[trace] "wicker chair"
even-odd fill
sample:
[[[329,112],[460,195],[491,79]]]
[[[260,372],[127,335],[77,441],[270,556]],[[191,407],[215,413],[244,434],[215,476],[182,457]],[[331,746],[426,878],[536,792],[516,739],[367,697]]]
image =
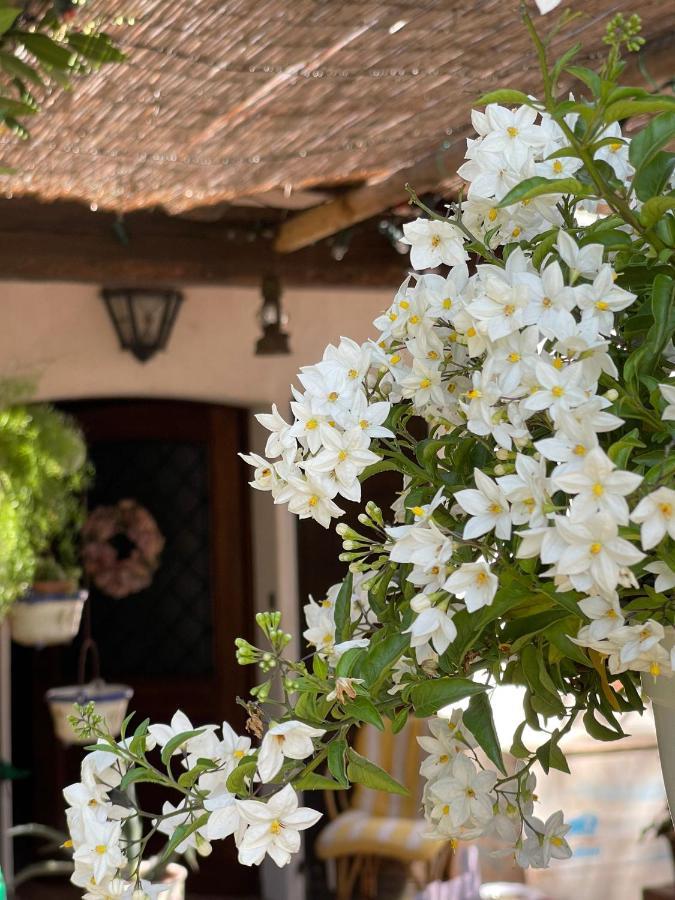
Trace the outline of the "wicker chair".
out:
[[[424,724],[419,720],[410,720],[399,734],[394,735],[389,728],[381,732],[370,726],[362,726],[356,738],[356,750],[380,766],[408,788],[411,793],[408,797],[376,792],[356,784],[344,809],[339,811],[334,792],[325,792],[330,821],[317,838],[315,850],[319,858],[336,863],[337,900],[349,900],[353,897],[373,898],[377,896],[378,869],[383,861],[390,860],[405,864],[419,888],[442,876],[449,867],[451,851],[448,841],[429,840],[423,836],[428,827],[420,814],[422,781],[418,773],[422,755],[416,737],[424,732]],[[353,894],[358,882],[359,894]]]

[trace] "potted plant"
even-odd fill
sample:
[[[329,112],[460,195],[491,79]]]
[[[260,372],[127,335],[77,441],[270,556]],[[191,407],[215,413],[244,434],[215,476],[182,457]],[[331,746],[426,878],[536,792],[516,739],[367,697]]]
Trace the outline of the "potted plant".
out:
[[[78,539],[83,517],[82,496],[91,476],[83,437],[73,420],[48,405],[14,405],[0,413],[0,477],[4,490],[0,506],[0,531],[7,539],[0,561],[3,576],[0,580],[0,617],[10,611],[12,637],[19,643],[32,646],[68,642],[77,633],[87,593],[77,588],[80,571],[78,564]]]
[[[492,834],[521,866],[542,867],[571,854],[562,810],[544,819],[535,813],[535,768],[569,771],[561,740],[577,720],[599,741],[622,740],[621,712],[642,710],[641,675],[652,677],[675,715],[671,638],[675,615],[675,543],[673,331],[675,324],[675,155],[666,148],[675,136],[675,99],[619,85],[623,53],[640,49],[639,17],[614,16],[606,30],[607,58],[597,71],[577,64],[578,46],[553,59],[550,44],[573,15],[565,14],[543,38],[523,5],[522,13],[540,64],[543,86],[538,96],[501,88],[483,97],[472,117],[475,131],[459,174],[468,183],[464,197],[440,214],[410,194],[421,215],[403,228],[413,269],[364,345],[344,338],[315,365],[301,369],[289,423],[275,410],[258,418],[270,433],[265,456],[245,456],[255,471],[252,484],[298,515],[329,527],[349,502],[360,502],[362,482],[386,469],[401,474],[401,489],[390,511],[365,503],[355,528],[339,524],[349,574],[323,600],[308,605],[306,639],[314,652],[300,662],[285,658],[288,641],[277,612],[260,614],[261,647],[237,640],[238,661],[258,666],[267,677],[246,705],[250,737],[237,736],[228,724],[196,726],[180,711],[169,724],[124,724],[119,742],[107,735],[91,712],[82,712],[78,727],[99,742],[83,762],[83,798],[69,807],[79,885],[95,870],[106,879],[122,873],[132,891],[141,870],[129,857],[106,805],[138,780],[178,788],[176,802],[155,813],[153,828],[168,836],[167,852],[188,846],[207,853],[212,840],[233,836],[241,864],[287,863],[319,813],[299,806],[298,790],[341,789],[355,783],[400,794],[405,788],[350,746],[354,729],[362,722],[399,731],[411,715],[430,720],[422,771],[428,834],[452,842]],[[491,711],[491,689],[498,683],[523,687],[523,719],[512,736],[513,766],[502,754]],[[95,820],[85,808],[92,791],[105,800]],[[618,123],[635,116],[636,126],[629,139]],[[104,832],[109,852],[95,856]],[[421,419],[428,436],[416,439]]]

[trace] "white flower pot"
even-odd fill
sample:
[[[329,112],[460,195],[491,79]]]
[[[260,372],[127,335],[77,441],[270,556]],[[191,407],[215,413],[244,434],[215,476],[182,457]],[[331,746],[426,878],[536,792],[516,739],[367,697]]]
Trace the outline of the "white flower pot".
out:
[[[161,893],[161,900],[185,900],[185,884],[188,874],[188,869],[178,863],[169,863],[167,867],[164,875],[161,879],[153,881],[154,885],[160,883],[167,886],[168,893]],[[141,877],[147,877],[148,871],[152,869],[156,862],[156,857],[144,861],[141,865]]]
[[[33,590],[12,605],[9,614],[12,640],[24,646],[38,647],[69,643],[78,634],[84,604],[88,595],[86,590],[66,594],[37,592]]]
[[[660,760],[671,816],[675,821],[675,676],[670,677],[662,676],[656,678],[644,673],[642,679],[645,692],[652,701]],[[663,643],[669,651],[675,645],[675,628],[668,628]]]
[[[64,745],[84,745],[92,743],[91,738],[81,738],[76,735],[69,721],[69,717],[74,714],[74,704],[82,705],[94,701],[96,712],[102,716],[111,735],[115,737],[119,735],[122,723],[126,714],[129,701],[133,694],[133,689],[126,685],[108,684],[101,680],[96,680],[87,684],[67,686],[50,689],[44,696],[50,709],[56,734]]]

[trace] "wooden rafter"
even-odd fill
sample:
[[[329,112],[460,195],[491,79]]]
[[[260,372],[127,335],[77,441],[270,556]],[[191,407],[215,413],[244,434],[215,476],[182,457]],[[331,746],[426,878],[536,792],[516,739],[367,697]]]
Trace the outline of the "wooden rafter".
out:
[[[280,227],[274,249],[283,254],[292,253],[395,206],[406,199],[405,185],[410,184],[418,194],[446,187],[464,158],[466,134],[454,140],[449,148],[420,160],[411,166],[394,171],[383,180],[354,189],[327,203],[291,217]],[[659,38],[653,39],[637,58],[630,59],[621,81],[642,85],[651,90],[660,89],[673,80],[675,74],[673,64],[673,49],[675,37],[671,30]]]

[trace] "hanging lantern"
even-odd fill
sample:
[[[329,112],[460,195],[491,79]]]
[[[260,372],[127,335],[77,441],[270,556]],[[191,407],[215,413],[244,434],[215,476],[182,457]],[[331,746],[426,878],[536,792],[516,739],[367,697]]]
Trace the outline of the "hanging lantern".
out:
[[[255,355],[281,355],[290,353],[289,340],[288,334],[283,330],[283,326],[287,324],[287,318],[282,311],[281,302],[281,289],[279,279],[273,275],[268,275],[263,278],[262,287],[263,303],[259,313],[259,318],[263,333],[256,343]]]
[[[121,288],[117,289],[103,289],[101,295],[114,327],[122,349],[131,352],[139,362],[146,362],[161,350],[165,350],[183,298],[181,293],[172,289],[154,289]]]

